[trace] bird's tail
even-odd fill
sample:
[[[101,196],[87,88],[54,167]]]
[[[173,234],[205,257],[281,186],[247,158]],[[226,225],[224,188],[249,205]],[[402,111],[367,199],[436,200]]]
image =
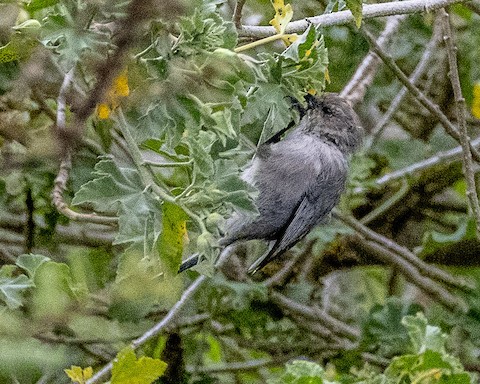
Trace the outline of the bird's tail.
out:
[[[179,268],[178,273],[180,273],[188,269],[189,269],[198,264],[200,255],[197,253],[192,255],[181,264]]]

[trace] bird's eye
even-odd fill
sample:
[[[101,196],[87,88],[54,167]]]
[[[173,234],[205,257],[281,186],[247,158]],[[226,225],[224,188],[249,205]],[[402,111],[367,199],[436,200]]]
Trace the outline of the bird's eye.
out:
[[[332,111],[330,107],[326,106],[322,106],[322,110],[324,114],[328,115],[332,115]]]

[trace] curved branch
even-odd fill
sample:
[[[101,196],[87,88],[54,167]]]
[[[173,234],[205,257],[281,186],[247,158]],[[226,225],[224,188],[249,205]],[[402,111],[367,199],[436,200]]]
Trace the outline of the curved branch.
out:
[[[62,214],[75,221],[81,221],[99,224],[111,225],[118,223],[118,218],[114,217],[99,216],[95,214],[85,214],[76,212],[69,208],[64,200],[63,195],[68,181],[71,168],[71,152],[69,148],[65,149],[64,157],[60,164],[59,171],[54,182],[54,188],[52,192],[52,201],[57,210]],[[59,136],[66,130],[66,118],[65,114],[66,110],[66,93],[73,80],[74,68],[73,68],[65,74],[65,76],[59,91],[59,95],[57,99],[57,107],[56,124],[55,128]]]

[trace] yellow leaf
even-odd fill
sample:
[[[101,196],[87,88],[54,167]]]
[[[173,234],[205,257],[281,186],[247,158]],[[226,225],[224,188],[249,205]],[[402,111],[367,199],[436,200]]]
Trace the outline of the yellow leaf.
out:
[[[480,82],[478,82],[474,84],[473,89],[473,100],[471,110],[472,114],[475,118],[480,119]]]
[[[284,5],[284,0],[272,0],[272,4],[275,11],[275,16],[269,23],[276,29],[277,33],[282,34],[285,32],[286,27],[291,20],[293,16],[293,10],[291,4]]]
[[[112,110],[113,110],[119,106],[119,98],[129,96],[129,89],[127,71],[128,70],[124,70],[120,75],[115,78],[112,87],[108,91],[106,95],[104,103],[99,104],[97,107],[97,116],[101,119],[108,119]]]
[[[97,106],[97,116],[101,119],[108,119],[110,115],[111,110],[110,108],[107,104],[103,103]]]
[[[331,81],[329,74],[328,68],[326,68],[325,71],[325,79],[330,85]]]
[[[125,97],[129,95],[129,87],[128,82],[127,71],[125,70],[115,79],[114,84],[114,89],[116,94],[121,97]]]
[[[92,367],[88,367],[82,370],[82,368],[78,366],[71,366],[71,369],[65,369],[64,371],[67,375],[72,381],[74,383],[82,384],[86,383],[87,380],[91,378],[93,374],[93,370]]]

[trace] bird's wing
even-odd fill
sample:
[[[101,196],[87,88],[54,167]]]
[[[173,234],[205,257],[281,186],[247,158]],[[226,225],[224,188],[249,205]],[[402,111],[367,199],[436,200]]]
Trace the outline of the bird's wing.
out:
[[[253,274],[294,245],[306,235],[309,231],[323,220],[338,202],[346,179],[346,168],[331,173],[327,173],[321,181],[311,185],[309,189],[303,196],[289,218],[286,222],[286,226],[278,234],[278,236],[272,248],[261,257],[248,269],[248,273]]]
[[[272,248],[250,266],[248,270],[248,274],[254,274],[275,258],[280,255],[291,247],[311,230],[316,223],[315,216],[316,212],[314,207],[305,196],[291,216],[288,225],[280,236],[275,242]]]

